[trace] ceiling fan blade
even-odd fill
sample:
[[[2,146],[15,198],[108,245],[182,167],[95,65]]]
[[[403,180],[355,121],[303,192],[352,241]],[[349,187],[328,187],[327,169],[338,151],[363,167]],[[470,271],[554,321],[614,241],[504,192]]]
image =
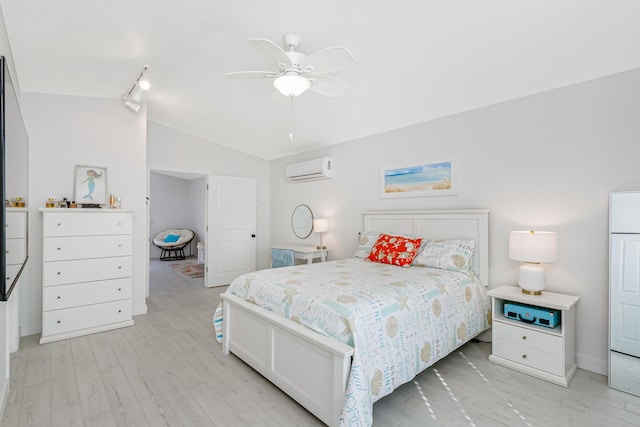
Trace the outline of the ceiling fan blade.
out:
[[[279,69],[283,69],[282,64],[283,64],[285,69],[291,66],[291,62],[284,50],[270,40],[256,38],[248,39],[249,45],[260,55],[270,63],[277,65]]]
[[[302,60],[300,66],[303,71],[315,74],[321,74],[330,73],[341,69],[353,63],[354,59],[353,55],[344,46],[338,46],[320,50],[308,56]]]
[[[324,75],[307,75],[307,77],[311,82],[310,90],[321,95],[332,97],[341,97],[348,91],[349,85],[343,81],[333,77]]]
[[[267,78],[272,78],[278,76],[278,73],[263,71],[239,71],[241,72],[236,72],[224,73],[225,77],[236,79],[246,79]]]

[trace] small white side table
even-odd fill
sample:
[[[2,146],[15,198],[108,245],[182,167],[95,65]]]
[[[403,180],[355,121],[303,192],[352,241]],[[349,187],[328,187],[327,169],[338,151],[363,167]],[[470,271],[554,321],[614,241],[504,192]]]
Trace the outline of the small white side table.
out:
[[[567,387],[577,369],[575,361],[575,309],[580,297],[544,291],[540,296],[524,294],[518,286],[502,286],[491,290],[487,293],[492,299],[492,353],[489,357],[490,361],[556,384]],[[504,317],[504,302],[515,302],[546,309],[560,310],[561,316],[559,324],[553,329]]]
[[[308,265],[312,263],[314,259],[319,258],[321,262],[325,262],[328,254],[328,249],[318,249],[314,246],[298,245],[279,244],[275,245],[272,245],[271,248],[276,249],[286,249],[294,251],[294,257],[297,259],[306,260]]]

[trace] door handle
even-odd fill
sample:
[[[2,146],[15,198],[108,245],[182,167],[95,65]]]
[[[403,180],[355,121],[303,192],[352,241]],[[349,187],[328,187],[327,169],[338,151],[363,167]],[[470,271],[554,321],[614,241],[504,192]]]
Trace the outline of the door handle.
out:
[[[251,234],[251,237],[254,238],[256,237],[256,234]]]

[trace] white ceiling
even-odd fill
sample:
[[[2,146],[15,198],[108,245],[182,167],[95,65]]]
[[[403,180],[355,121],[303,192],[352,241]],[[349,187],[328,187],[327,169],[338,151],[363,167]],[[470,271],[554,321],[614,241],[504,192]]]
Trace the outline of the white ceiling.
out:
[[[153,89],[146,95],[150,120],[262,158],[272,159],[397,128],[606,75],[640,67],[640,2],[636,0],[386,0],[265,1],[143,0],[0,0],[22,91],[117,98],[128,89],[146,63]],[[293,116],[288,102],[273,102],[270,80],[233,80],[223,77],[225,72],[268,69],[268,64],[247,45],[246,38],[267,38],[280,45],[285,32],[295,32],[303,38],[298,50],[307,54],[326,47],[344,45],[354,54],[355,64],[332,75],[352,85],[348,94],[341,98],[327,98],[308,91],[293,101]],[[293,126],[294,142],[287,137]]]

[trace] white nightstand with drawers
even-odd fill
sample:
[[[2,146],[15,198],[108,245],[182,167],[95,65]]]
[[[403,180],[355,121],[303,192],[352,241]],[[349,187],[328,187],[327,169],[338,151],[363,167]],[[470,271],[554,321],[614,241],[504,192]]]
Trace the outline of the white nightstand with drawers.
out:
[[[580,297],[543,291],[542,295],[525,295],[518,286],[502,286],[488,291],[492,301],[492,353],[489,357],[490,361],[563,386],[567,387],[577,369],[575,361],[575,309]],[[558,325],[553,328],[531,324],[504,316],[504,304],[507,302],[519,303],[546,309],[560,310],[561,317]]]
[[[41,343],[53,341],[133,325],[132,314],[132,212],[108,209],[48,209],[43,210],[43,321]]]

